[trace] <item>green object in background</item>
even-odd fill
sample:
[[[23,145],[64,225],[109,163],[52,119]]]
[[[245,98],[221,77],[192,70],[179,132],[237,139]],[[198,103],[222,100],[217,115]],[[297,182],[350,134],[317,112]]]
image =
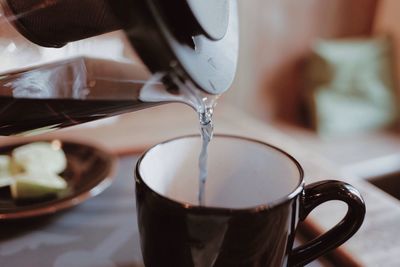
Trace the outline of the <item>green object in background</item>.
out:
[[[394,84],[391,43],[389,38],[364,39],[322,40],[315,43],[313,50],[313,54],[310,59],[307,70],[307,94],[309,98],[309,105],[312,112],[314,126],[320,135],[336,135],[351,134],[386,128],[394,124],[398,118],[397,95]]]

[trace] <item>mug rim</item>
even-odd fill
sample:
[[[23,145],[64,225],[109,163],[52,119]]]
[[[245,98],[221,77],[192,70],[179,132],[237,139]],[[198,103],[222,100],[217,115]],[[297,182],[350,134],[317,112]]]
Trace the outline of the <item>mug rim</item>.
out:
[[[227,134],[217,134],[219,133],[213,135],[214,138],[230,138],[248,141],[269,147],[284,155],[295,164],[299,172],[299,181],[297,185],[290,193],[267,204],[262,204],[241,208],[216,207],[210,206],[204,206],[196,205],[182,201],[180,201],[170,198],[159,193],[152,189],[143,179],[139,169],[143,160],[147,155],[151,151],[155,148],[174,141],[190,138],[197,137],[201,138],[199,134],[192,134],[180,136],[166,140],[150,147],[139,157],[135,167],[135,180],[136,186],[141,185],[159,199],[164,201],[169,205],[196,213],[202,214],[207,213],[229,214],[236,213],[253,213],[267,211],[283,205],[292,200],[303,191],[304,185],[304,170],[298,161],[290,154],[284,150],[266,142],[249,137]]]

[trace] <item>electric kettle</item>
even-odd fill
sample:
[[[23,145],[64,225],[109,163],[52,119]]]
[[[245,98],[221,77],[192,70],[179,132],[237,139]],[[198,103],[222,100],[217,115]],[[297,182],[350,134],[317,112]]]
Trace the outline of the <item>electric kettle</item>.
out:
[[[238,20],[236,0],[15,0],[0,0],[0,135],[12,135],[51,130],[141,109],[168,102],[188,102],[182,92],[183,87],[194,88],[193,93],[206,96],[220,95],[230,87],[235,75],[238,53]]]

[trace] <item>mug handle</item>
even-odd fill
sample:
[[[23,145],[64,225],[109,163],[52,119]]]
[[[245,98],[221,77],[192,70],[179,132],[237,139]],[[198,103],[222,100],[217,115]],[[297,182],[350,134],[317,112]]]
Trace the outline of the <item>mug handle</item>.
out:
[[[302,266],[312,261],[331,250],[338,247],[355,234],[362,224],[364,219],[366,210],[364,201],[359,192],[352,186],[343,182],[330,180],[310,184],[306,186],[300,199],[300,205],[299,218],[302,222],[314,208],[325,202],[333,200],[337,200],[345,202],[348,206],[348,211],[344,218],[335,226],[326,233],[303,245],[293,249],[289,257],[288,266]]]

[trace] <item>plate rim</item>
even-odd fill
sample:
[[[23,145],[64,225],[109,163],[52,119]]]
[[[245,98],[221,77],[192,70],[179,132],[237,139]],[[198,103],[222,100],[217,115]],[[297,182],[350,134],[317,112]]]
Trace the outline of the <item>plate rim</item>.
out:
[[[73,194],[70,196],[60,198],[55,202],[51,202],[47,205],[45,204],[32,209],[26,209],[14,212],[4,212],[0,211],[0,221],[5,220],[11,220],[36,217],[40,216],[53,214],[76,206],[93,197],[97,196],[110,186],[115,178],[117,163],[117,156],[112,153],[104,146],[100,144],[92,142],[88,142],[66,138],[45,138],[41,139],[21,141],[17,141],[1,144],[1,146],[19,146],[35,142],[48,142],[59,141],[63,144],[70,144],[88,147],[94,150],[99,151],[103,154],[109,156],[109,160],[106,161],[110,164],[108,173],[102,178],[92,187],[77,194]]]

